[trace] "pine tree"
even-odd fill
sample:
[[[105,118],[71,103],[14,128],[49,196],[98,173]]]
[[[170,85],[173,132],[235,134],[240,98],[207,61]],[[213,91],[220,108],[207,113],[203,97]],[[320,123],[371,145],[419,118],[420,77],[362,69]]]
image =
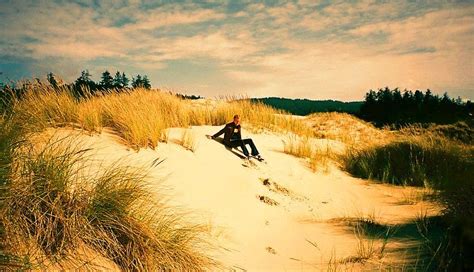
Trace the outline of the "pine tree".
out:
[[[129,80],[125,74],[126,73],[122,72],[121,81],[121,85],[123,88],[127,88],[129,84]]]
[[[110,89],[114,87],[113,83],[113,79],[110,73],[107,70],[103,72],[102,75],[100,83],[99,83],[102,88],[106,89]]]
[[[88,70],[85,70],[81,72],[81,76],[75,81],[75,85],[83,85],[87,86],[92,89],[94,89],[90,87],[95,87],[95,83],[91,80],[91,76]]]
[[[151,89],[151,85],[150,81],[147,76],[148,75],[144,75],[142,81],[142,87],[146,88],[147,89]]]
[[[91,76],[88,70],[84,70],[81,72],[81,76],[77,79],[76,80],[74,84],[74,94],[77,98],[86,96],[87,91],[85,90],[88,90],[92,92],[97,88],[97,86],[95,82],[91,80]]]
[[[141,75],[138,74],[135,78],[132,78],[132,87],[134,88],[138,88],[143,86],[142,79]]]
[[[120,72],[118,70],[115,74],[113,81],[113,84],[114,88],[119,88],[123,87],[122,84],[122,77]]]

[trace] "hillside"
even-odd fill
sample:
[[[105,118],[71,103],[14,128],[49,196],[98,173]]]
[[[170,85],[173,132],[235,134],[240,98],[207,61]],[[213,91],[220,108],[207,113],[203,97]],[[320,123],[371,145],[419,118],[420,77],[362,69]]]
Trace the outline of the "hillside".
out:
[[[147,149],[136,152],[121,144],[116,136],[106,132],[90,136],[79,131],[65,129],[49,130],[50,135],[59,138],[72,135],[85,148],[92,149],[93,161],[105,167],[118,161],[137,167],[145,167],[150,171],[152,188],[168,199],[168,204],[186,212],[186,217],[198,224],[205,224],[209,232],[209,238],[214,247],[209,253],[223,263],[223,268],[239,271],[275,271],[327,269],[333,265],[348,268],[373,268],[381,265],[398,266],[402,259],[407,262],[413,258],[407,250],[416,246],[408,239],[393,237],[386,244],[382,254],[373,253],[382,249],[383,239],[368,240],[361,234],[355,234],[351,227],[354,222],[371,218],[379,224],[388,226],[409,225],[419,212],[436,213],[438,209],[433,204],[416,199],[418,189],[376,184],[352,177],[332,165],[327,171],[312,172],[303,160],[283,153],[283,142],[285,136],[267,133],[253,134],[244,130],[245,137],[252,137],[267,160],[266,164],[258,163],[257,167],[243,167],[241,159],[217,142],[207,139],[205,135],[216,131],[221,127],[201,126],[190,129],[196,142],[195,152],[188,151],[179,144],[183,130],[178,128],[171,129],[168,143],[159,144],[156,150]],[[320,139],[318,144],[341,147],[342,142]],[[369,246],[374,250],[369,256],[360,256],[361,246]],[[151,167],[157,159],[164,160],[158,167]],[[358,257],[365,258],[363,262],[357,261]]]
[[[67,90],[60,92],[46,88],[28,92],[22,97],[11,101],[8,114],[0,119],[1,143],[0,177],[4,179],[0,201],[0,256],[5,256],[6,264],[0,263],[0,268],[15,266],[34,269],[75,269],[83,265],[86,269],[131,270],[254,270],[261,271],[310,270],[430,268],[454,260],[462,266],[464,250],[456,250],[450,239],[467,239],[470,221],[458,227],[463,231],[450,233],[452,215],[464,220],[464,211],[472,211],[470,184],[474,150],[460,141],[467,130],[462,126],[456,127],[456,137],[442,136],[453,133],[451,128],[443,127],[442,134],[418,126],[396,131],[380,129],[347,113],[319,113],[306,116],[294,116],[259,103],[251,103],[247,100],[184,100],[163,91],[138,89],[128,92],[114,92],[77,99]],[[238,151],[227,149],[218,141],[208,139],[206,135],[215,133],[237,113],[242,116],[244,138],[252,137],[267,162],[250,164],[242,161]],[[442,249],[433,253],[432,244]]]

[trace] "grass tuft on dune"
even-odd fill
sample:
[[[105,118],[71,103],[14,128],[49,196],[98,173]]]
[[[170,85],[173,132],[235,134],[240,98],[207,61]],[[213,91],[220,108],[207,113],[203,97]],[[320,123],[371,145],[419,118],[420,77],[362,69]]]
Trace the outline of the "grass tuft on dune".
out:
[[[74,144],[74,138],[69,137],[40,144],[27,141],[26,134],[19,133],[15,120],[2,119],[0,124],[2,129],[1,161],[0,170],[2,180],[0,200],[0,223],[1,231],[0,256],[3,256],[0,264],[10,268],[17,266],[21,269],[36,269],[75,262],[77,267],[84,265],[94,269],[88,258],[80,259],[78,252],[87,248],[113,262],[118,267],[124,270],[173,270],[186,271],[213,267],[217,263],[204,253],[209,244],[204,241],[205,230],[201,226],[188,223],[182,220],[178,210],[172,210],[162,203],[157,202],[157,196],[153,195],[147,184],[147,176],[144,171],[117,164],[101,170],[97,175],[86,174],[85,168],[88,158],[88,150],[80,149]]]

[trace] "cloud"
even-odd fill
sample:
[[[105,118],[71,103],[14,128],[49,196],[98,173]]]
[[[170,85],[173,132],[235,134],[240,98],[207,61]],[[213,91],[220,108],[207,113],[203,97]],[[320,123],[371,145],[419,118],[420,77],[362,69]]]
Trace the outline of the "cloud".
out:
[[[346,31],[346,35],[327,37],[323,40],[287,41],[285,47],[292,49],[288,53],[263,57],[262,67],[257,74],[247,70],[229,71],[228,75],[234,79],[254,86],[253,92],[260,96],[272,95],[283,96],[290,94],[296,97],[300,96],[318,98],[361,99],[366,89],[387,86],[420,89],[433,88],[440,93],[446,90],[454,91],[458,95],[472,97],[474,92],[473,47],[474,19],[472,6],[446,10],[430,11],[420,16],[412,16],[397,20],[363,24]],[[386,33],[386,38],[381,43],[365,42],[366,38],[375,33]],[[311,27],[311,30],[327,28],[325,27]]]
[[[177,4],[140,1],[73,1],[0,1],[1,22],[0,63],[3,70],[12,67],[12,72],[24,76],[17,71],[29,65],[28,70],[43,74],[49,71],[64,72],[67,80],[73,80],[81,69],[89,69],[98,73],[104,69],[122,69],[128,72],[149,74],[153,82],[165,82],[168,86],[193,89],[198,85],[202,93],[242,92],[252,95],[274,95],[316,98],[360,99],[367,89],[388,85],[411,88],[430,88],[474,98],[474,73],[472,61],[474,52],[474,4],[398,2],[373,3],[364,1],[324,3],[309,1],[265,4],[261,3],[236,5],[230,2]],[[195,67],[192,73],[183,73],[186,66]]]

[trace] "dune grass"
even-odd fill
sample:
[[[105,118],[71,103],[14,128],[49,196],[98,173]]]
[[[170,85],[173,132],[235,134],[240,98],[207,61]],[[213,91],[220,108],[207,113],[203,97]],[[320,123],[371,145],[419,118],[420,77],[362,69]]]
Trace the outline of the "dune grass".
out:
[[[284,147],[283,151],[287,154],[294,155],[292,156],[303,158],[309,158],[313,155],[314,151],[314,145],[313,145],[308,137],[300,138],[298,136],[292,135],[293,136],[288,136],[286,140],[284,140]]]
[[[25,267],[35,268],[75,261],[77,266],[88,264],[89,260],[78,260],[78,251],[85,248],[105,257],[123,270],[169,270],[186,271],[214,267],[219,264],[205,254],[208,245],[202,238],[204,231],[202,227],[186,223],[180,218],[179,211],[169,209],[161,203],[156,203],[156,196],[151,196],[143,171],[120,166],[115,166],[94,177],[82,175],[88,150],[82,150],[73,144],[74,139],[65,139],[59,142],[49,142],[41,148],[27,141],[28,137],[51,127],[72,127],[91,132],[101,132],[103,128],[110,128],[129,145],[138,148],[155,147],[161,141],[167,141],[168,128],[196,125],[221,125],[230,120],[234,114],[240,114],[252,129],[267,129],[280,132],[290,131],[296,134],[312,133],[304,124],[265,105],[252,103],[245,99],[226,98],[198,106],[168,93],[141,89],[122,92],[114,91],[92,95],[86,91],[84,97],[77,97],[71,90],[65,89],[54,90],[42,84],[39,89],[24,92],[21,96],[13,96],[8,106],[10,116],[1,118],[2,136],[0,166],[0,176],[2,180],[0,208],[0,234],[5,242],[0,245],[0,254],[12,267],[17,259],[29,260],[21,263]],[[195,138],[189,130],[185,128],[182,139],[183,146],[191,150],[196,148]]]
[[[9,122],[6,114],[4,115],[0,115],[0,210],[3,210],[6,204],[6,200],[9,189],[9,185],[11,184],[10,177],[10,168],[13,163],[14,157],[14,151],[22,141],[20,128],[15,124]],[[9,250],[7,245],[8,237],[5,229],[4,214],[0,212],[0,270],[15,269],[24,269],[28,268],[28,260],[20,256],[13,253]]]
[[[421,186],[439,190],[439,195],[449,211],[455,214],[463,214],[474,215],[474,202],[471,197],[474,193],[474,184],[472,180],[474,173],[474,150],[472,146],[460,144],[440,137],[435,138],[406,136],[405,138],[386,144],[362,150],[353,150],[344,157],[345,167],[351,174],[362,178],[373,179],[398,185]]]
[[[474,246],[474,234],[472,230],[474,226],[474,202],[473,198],[474,192],[474,150],[472,146],[447,139],[439,135],[434,137],[429,133],[425,135],[415,135],[405,134],[397,140],[387,144],[377,145],[361,150],[352,150],[343,158],[346,170],[357,177],[377,180],[398,185],[419,186],[434,190],[432,196],[436,199],[446,208],[442,218],[443,223],[444,239],[441,243],[436,236],[427,236],[425,245],[431,245],[427,254],[431,254],[430,262],[425,265],[429,267],[437,266],[443,269],[466,269],[474,264],[468,260],[473,257],[468,248]],[[421,232],[430,226],[419,224]],[[427,220],[419,220],[423,222]]]
[[[144,271],[187,271],[214,267],[217,263],[204,253],[210,246],[204,239],[205,229],[201,226],[185,222],[180,214],[179,210],[168,208],[165,204],[158,202],[160,198],[152,193],[148,186],[146,171],[116,164],[99,171],[96,175],[87,174],[88,150],[80,149],[72,137],[47,142],[43,145],[38,143],[30,144],[20,126],[14,120],[2,118],[0,122],[1,153],[0,170],[1,185],[0,206],[0,267],[24,269],[42,269],[66,262],[75,262],[75,267],[84,266],[91,268],[90,259],[80,259],[78,252],[87,248],[99,255],[105,257],[123,270]]]
[[[335,154],[331,149],[327,143],[325,146],[317,146],[314,142],[314,138],[306,136],[301,136],[291,135],[286,138],[283,143],[283,149],[284,153],[297,157],[306,159],[308,167],[314,171],[322,170],[327,172],[329,168],[329,161],[335,161],[337,156]]]
[[[378,146],[359,151],[353,150],[345,157],[346,168],[350,173],[363,178],[374,179],[399,185],[425,186],[435,188],[441,188],[447,186],[451,183],[457,183],[462,182],[473,173],[473,160],[474,150],[470,147],[457,144],[441,138],[409,137],[384,145]]]
[[[315,138],[325,139],[329,139],[341,142],[348,146],[359,149],[375,144],[386,143],[393,139],[393,134],[387,129],[379,129],[370,123],[362,120],[348,113],[329,112],[327,113],[315,113],[307,116],[306,120],[313,131]]]
[[[93,132],[99,132],[105,127],[111,128],[130,145],[137,148],[149,147],[154,148],[162,138],[164,130],[171,127],[187,127],[195,125],[221,125],[231,120],[234,114],[240,114],[243,121],[251,125],[251,129],[266,129],[279,132],[291,132],[298,135],[312,135],[312,130],[302,122],[268,106],[250,101],[248,99],[228,98],[221,100],[215,100],[208,104],[196,105],[191,101],[181,99],[172,94],[156,90],[137,89],[128,91],[112,91],[93,95],[89,94],[84,98],[76,98],[69,89],[54,90],[46,87],[42,87],[25,93],[22,97],[13,100],[12,108],[17,118],[30,125],[30,129],[38,131],[48,127],[74,126]]]
[[[187,129],[183,129],[181,133],[181,137],[179,141],[179,144],[189,151],[195,152],[197,148],[197,141],[196,136],[193,131],[192,128],[185,128]]]

